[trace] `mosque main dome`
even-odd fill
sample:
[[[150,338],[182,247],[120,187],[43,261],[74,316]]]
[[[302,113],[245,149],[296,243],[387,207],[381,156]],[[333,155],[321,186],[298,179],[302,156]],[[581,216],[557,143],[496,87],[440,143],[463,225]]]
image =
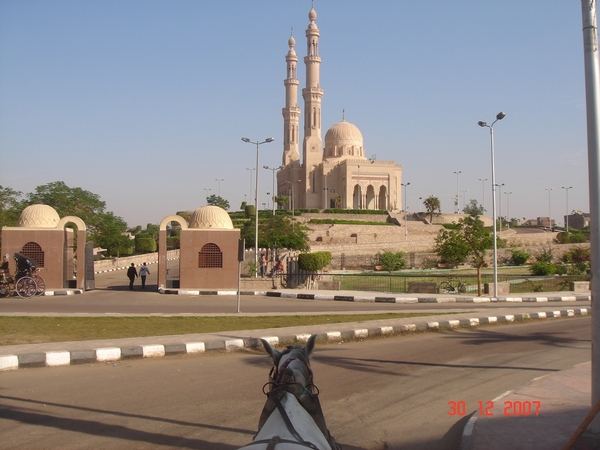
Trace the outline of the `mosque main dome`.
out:
[[[359,147],[363,147],[363,136],[359,129],[353,124],[344,120],[332,126],[327,132],[325,136],[325,147],[336,146],[342,146],[351,145]]]
[[[27,207],[22,211],[18,221],[18,226],[28,228],[56,228],[60,220],[59,216],[55,209],[50,206],[42,204],[35,204]]]
[[[224,209],[217,206],[209,205],[198,208],[195,210],[190,219],[188,227],[198,229],[234,229],[230,216]]]

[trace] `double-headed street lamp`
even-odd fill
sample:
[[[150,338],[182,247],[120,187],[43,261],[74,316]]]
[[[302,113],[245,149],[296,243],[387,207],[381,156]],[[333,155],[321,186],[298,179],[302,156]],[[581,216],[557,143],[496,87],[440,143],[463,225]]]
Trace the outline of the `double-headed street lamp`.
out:
[[[284,168],[284,166],[280,166],[273,168],[270,167],[266,165],[262,168],[273,171],[272,172],[273,186],[272,194],[273,198],[272,197],[273,203],[273,207],[272,212],[274,216],[275,214],[275,171],[279,170]]]
[[[255,272],[254,277],[257,278],[257,273],[256,269],[258,266],[258,194],[259,172],[259,147],[261,144],[273,142],[275,138],[267,138],[261,142],[258,141],[254,142],[249,139],[245,137],[242,137],[242,141],[256,145],[256,166],[255,195],[255,253],[254,257],[255,261]]]
[[[205,189],[206,195],[206,199],[208,205],[208,202],[209,192],[212,190],[209,188],[203,188],[204,191]]]
[[[498,298],[498,289],[497,285],[498,281],[497,262],[497,237],[496,222],[497,218],[496,209],[495,188],[496,184],[495,179],[495,161],[494,148],[493,127],[496,122],[503,119],[507,115],[503,112],[499,112],[496,117],[496,120],[490,125],[483,121],[479,121],[478,124],[481,127],[487,127],[490,131],[491,155],[491,161],[492,177],[491,181],[492,185],[492,199],[493,221],[493,264],[494,286],[494,297]]]
[[[510,211],[509,207],[510,205],[509,201],[510,197],[509,196],[513,193],[511,192],[504,192],[505,195],[507,195],[507,217],[508,227],[510,228],[511,219],[510,218]]]
[[[215,180],[218,184],[219,182],[219,198],[221,195],[221,181],[225,181],[225,179],[221,178],[215,178]]]
[[[485,181],[488,181],[488,179],[480,179],[478,180],[482,182],[482,207],[485,211]]]

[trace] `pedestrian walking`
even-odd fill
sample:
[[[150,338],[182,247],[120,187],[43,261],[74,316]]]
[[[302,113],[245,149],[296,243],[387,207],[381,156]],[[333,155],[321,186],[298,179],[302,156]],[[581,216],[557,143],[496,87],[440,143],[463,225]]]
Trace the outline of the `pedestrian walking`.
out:
[[[137,271],[135,267],[134,263],[131,263],[131,266],[128,268],[127,275],[130,281],[129,284],[129,289],[133,291],[133,284],[135,279],[138,275]]]
[[[146,262],[144,262],[139,272],[139,277],[141,278],[142,288],[143,289],[145,289],[146,277],[146,276],[150,274],[150,272],[146,264]]]

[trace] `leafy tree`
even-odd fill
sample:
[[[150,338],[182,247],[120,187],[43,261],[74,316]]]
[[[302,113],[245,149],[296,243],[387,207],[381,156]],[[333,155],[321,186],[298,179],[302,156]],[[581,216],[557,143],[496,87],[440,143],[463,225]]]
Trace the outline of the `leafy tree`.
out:
[[[405,268],[406,264],[405,253],[401,251],[397,252],[385,251],[378,255],[379,263],[383,268],[389,272],[396,271]]]
[[[247,203],[248,202],[244,201],[241,203],[240,210],[244,211],[246,207]]]
[[[79,187],[71,188],[61,181],[57,181],[36,187],[35,192],[27,195],[27,204],[45,204],[51,206],[56,210],[60,217],[69,216],[69,215],[79,217],[85,222],[87,227],[94,230],[102,220],[100,216],[105,212],[106,203],[96,194],[94,194]]]
[[[190,220],[193,213],[193,211],[179,211],[175,214],[181,217],[187,222],[189,223]]]
[[[310,253],[301,253],[298,257],[298,264],[300,269],[312,272],[315,272],[321,270],[329,264],[331,263],[332,256],[330,252],[314,252]]]
[[[207,203],[208,205],[217,206],[222,208],[226,210],[228,209],[230,205],[228,201],[221,197],[214,194],[206,198]]]
[[[21,202],[22,192],[13,190],[9,187],[4,187],[0,185],[0,227],[5,226],[16,226],[18,223],[19,216],[22,210]]]
[[[278,205],[280,210],[281,209],[282,209],[284,205],[286,205],[287,204],[289,200],[289,196],[282,195],[280,196],[276,196],[275,195],[274,200]]]
[[[337,194],[333,196],[332,198],[333,202],[334,200],[335,208],[340,208],[342,201],[343,200],[341,194]]]
[[[430,220],[428,221],[432,222],[433,220],[433,216],[436,212],[437,211],[437,214],[441,213],[441,206],[440,201],[437,197],[433,196],[430,196],[424,200],[423,204],[425,207],[427,212],[430,216]]]
[[[96,227],[89,234],[89,239],[93,241],[96,245],[107,249],[109,256],[120,256],[132,254],[135,242],[126,235],[127,225],[125,221],[120,216],[116,216],[111,212],[107,212],[99,215]]]
[[[297,225],[292,226],[292,222],[288,217],[280,215],[270,216],[259,218],[259,247],[270,248],[287,248],[291,250],[307,251],[309,249],[308,242],[308,237],[305,231],[305,227]],[[241,231],[241,237],[245,240],[246,248],[253,248],[255,245],[254,233],[255,235],[255,225],[254,216],[250,220],[245,223]]]
[[[486,252],[493,247],[493,237],[478,216],[469,216],[459,220],[456,227],[452,229],[443,228],[436,237],[434,251],[445,261],[455,265],[470,260],[471,264],[477,269],[478,289],[478,296],[481,296],[481,269],[486,264],[485,260]]]
[[[478,204],[478,203],[475,199],[471,199],[469,204],[467,205],[463,208],[463,212],[464,214],[468,214],[472,216],[479,216],[484,214],[486,210],[485,209],[482,205]]]

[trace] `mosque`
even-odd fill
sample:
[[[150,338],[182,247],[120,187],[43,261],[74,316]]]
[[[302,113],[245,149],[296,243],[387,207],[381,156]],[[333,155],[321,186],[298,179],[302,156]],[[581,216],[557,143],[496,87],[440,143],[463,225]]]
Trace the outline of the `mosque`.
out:
[[[329,208],[386,210],[402,210],[401,198],[402,166],[392,161],[380,161],[366,157],[361,130],[344,119],[331,127],[325,134],[325,144],[323,148],[321,117],[321,105],[324,92],[320,85],[319,29],[316,24],[317,15],[313,7],[308,15],[310,22],[306,30],[307,54],[304,58],[306,69],[306,87],[302,89],[304,108],[302,151],[302,162],[299,154],[300,138],[299,128],[301,111],[298,105],[297,55],[294,49],[295,43],[293,36],[288,40],[289,50],[286,56],[287,76],[285,80],[285,106],[282,110],[284,125],[282,168],[277,173],[277,195],[291,197],[287,207],[324,209]]]

